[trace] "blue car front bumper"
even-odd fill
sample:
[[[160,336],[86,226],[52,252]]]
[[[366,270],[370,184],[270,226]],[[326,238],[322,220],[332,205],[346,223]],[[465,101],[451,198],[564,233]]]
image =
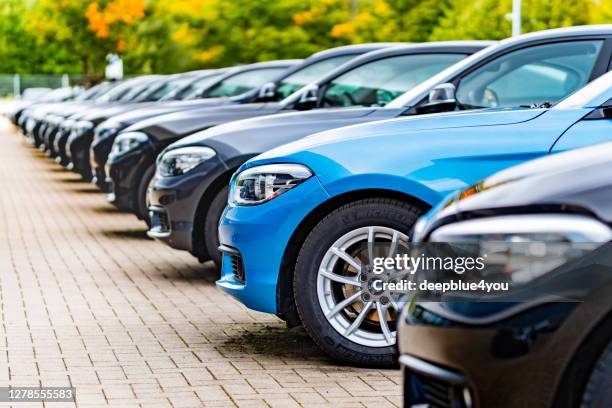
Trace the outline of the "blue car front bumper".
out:
[[[223,251],[221,277],[217,284],[220,288],[236,298],[250,308],[258,311],[277,314],[278,310],[277,285],[282,262],[286,247],[302,220],[319,205],[330,197],[315,176],[294,188],[299,191],[291,190],[268,202],[255,206],[238,206],[231,204],[226,208],[220,223],[219,236]]]

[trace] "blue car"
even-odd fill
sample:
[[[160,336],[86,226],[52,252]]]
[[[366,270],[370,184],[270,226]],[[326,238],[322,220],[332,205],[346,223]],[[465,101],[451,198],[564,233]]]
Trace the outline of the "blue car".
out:
[[[232,177],[228,204],[220,223],[219,235],[223,254],[222,273],[218,286],[254,310],[277,314],[290,324],[302,324],[317,344],[332,357],[348,363],[384,366],[395,364],[396,321],[401,305],[389,298],[364,296],[363,287],[371,281],[374,252],[385,246],[390,254],[407,245],[411,229],[418,218],[453,191],[464,188],[497,171],[540,156],[581,146],[612,140],[612,73],[607,73],[553,107],[546,106],[447,113],[377,122],[332,130],[277,148],[247,161]]]

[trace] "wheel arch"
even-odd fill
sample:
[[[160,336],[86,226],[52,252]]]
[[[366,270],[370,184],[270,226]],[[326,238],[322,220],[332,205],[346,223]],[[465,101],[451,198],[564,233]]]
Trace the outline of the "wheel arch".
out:
[[[612,309],[597,322],[595,326],[584,338],[575,352],[563,373],[555,391],[553,406],[557,408],[566,408],[580,406],[582,401],[582,395],[586,388],[591,373],[596,364],[598,359],[607,346],[612,340]]]
[[[314,227],[319,222],[327,215],[346,204],[359,200],[373,198],[387,198],[401,200],[420,207],[425,211],[431,208],[430,204],[414,196],[394,190],[382,189],[361,189],[340,194],[329,199],[312,210],[300,223],[293,233],[285,249],[281,263],[277,284],[276,298],[277,314],[280,318],[286,321],[289,326],[295,326],[301,323],[296,309],[293,294],[293,285],[294,267],[300,250],[309,233]]]

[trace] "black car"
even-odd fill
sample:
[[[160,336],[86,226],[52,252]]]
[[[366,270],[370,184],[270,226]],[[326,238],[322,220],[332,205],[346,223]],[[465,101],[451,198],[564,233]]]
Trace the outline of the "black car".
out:
[[[170,146],[159,158],[157,175],[152,184],[149,196],[152,225],[149,235],[165,242],[178,249],[188,250],[201,260],[212,259],[218,260],[217,224],[227,196],[227,185],[233,171],[250,158],[268,149],[304,136],[313,131],[312,127],[302,127],[300,122],[294,121],[294,114],[269,116],[231,123],[196,134]],[[280,104],[260,108],[268,113],[278,113],[318,106],[331,106],[343,109],[329,109],[335,116],[334,120],[322,123],[323,126],[341,126],[344,119],[352,117],[355,110],[363,110],[356,105],[382,105],[447,67],[490,44],[479,42],[456,42],[407,45],[375,51],[352,60],[309,87],[303,94],[290,97]],[[209,122],[236,119],[239,112],[229,112],[223,117],[208,117]],[[328,90],[322,93],[310,93],[315,87]],[[160,137],[148,130],[151,138]],[[375,114],[367,120],[377,120]],[[251,111],[244,116],[255,116]],[[183,163],[186,157],[192,163]],[[264,127],[260,123],[270,124]]]
[[[40,141],[41,143],[40,148],[47,153],[47,155],[54,158],[57,155],[53,149],[53,143],[58,130],[63,120],[74,114],[92,107],[97,104],[104,103],[105,95],[110,93],[115,87],[118,87],[123,83],[119,82],[104,82],[94,86],[72,101],[59,104],[55,104],[45,109],[44,116],[41,120],[41,124],[39,128]]]
[[[142,76],[123,81],[114,82],[108,90],[90,100],[67,104],[49,106],[39,114],[37,119],[39,126],[31,133],[41,144],[45,142],[44,138],[45,134],[41,132],[43,125],[47,136],[46,147],[58,163],[66,165],[68,161],[64,150],[66,141],[73,125],[80,116],[100,108],[115,106],[128,103],[138,93],[151,86],[158,76]],[[53,132],[53,138],[49,137]]]
[[[132,99],[131,103],[94,111],[78,117],[78,123],[74,126],[74,130],[67,143],[71,149],[66,148],[66,154],[70,160],[69,166],[82,175],[84,179],[91,180],[92,172],[89,154],[96,127],[110,117],[135,110],[143,107],[155,105],[161,98],[172,92],[174,88],[182,87],[184,81],[182,73],[159,80]],[[208,90],[204,97],[217,98],[222,98],[246,92],[250,87],[256,87],[268,81],[299,62],[299,60],[281,60],[248,65],[235,70],[239,72],[255,70],[259,73],[247,84],[235,82],[234,79],[238,77],[238,73],[217,82],[217,92],[213,93],[215,86]],[[71,119],[75,119],[74,115]]]
[[[228,75],[215,83],[211,83],[208,88],[199,91],[191,90],[184,90],[182,99],[187,99],[186,101],[166,103],[160,103],[141,109],[114,116],[97,127],[90,154],[94,175],[94,180],[100,187],[105,188],[105,175],[104,168],[113,143],[119,132],[138,122],[174,112],[188,111],[215,106],[279,101],[309,83],[319,78],[323,74],[360,54],[398,44],[390,43],[375,43],[344,46],[316,53],[297,65],[285,71],[271,82],[267,82],[261,87],[247,86],[248,82],[253,83],[252,77],[260,75],[256,70],[239,72],[241,75]],[[250,90],[234,96],[220,98],[219,95],[226,95],[234,92],[236,83],[243,83],[241,88]]]
[[[167,78],[157,75],[148,75],[125,81],[95,100],[79,108],[75,108],[70,115],[61,120],[59,130],[64,130],[56,135],[52,145],[54,150],[57,154],[56,161],[64,166],[68,166],[71,163],[70,152],[67,148],[68,140],[73,133],[78,133],[82,130],[86,133],[87,128],[93,126],[94,123],[86,119],[91,118],[95,119],[102,115],[108,115],[143,103],[142,98],[161,84],[166,82]],[[40,133],[44,118],[42,117],[39,128],[34,133],[35,138],[42,144],[42,134]],[[82,126],[76,126],[80,121]],[[55,149],[56,146],[61,147],[59,150]]]
[[[612,210],[612,143],[605,143],[554,155],[502,171],[452,197],[416,224],[413,239],[416,245],[457,245],[480,257],[487,255],[485,280],[511,283],[511,291],[477,299],[464,290],[453,291],[451,300],[436,302],[413,302],[402,314],[398,337],[400,356],[404,377],[404,406],[511,407],[612,407]],[[603,107],[592,114],[593,126],[608,126],[612,108]]]
[[[63,111],[66,113],[61,114],[61,119],[78,115],[78,113],[83,112],[100,107],[120,104],[128,101],[127,95],[131,95],[129,99],[133,99],[135,95],[133,91],[138,90],[141,92],[158,81],[162,77],[155,75],[143,76],[125,81],[117,82],[113,83],[107,90],[95,95],[94,97],[74,103],[55,104],[44,107],[35,111],[35,117],[38,125],[31,134],[35,141],[35,144],[42,149],[48,148],[44,144],[44,134],[50,123],[48,117],[59,111]]]

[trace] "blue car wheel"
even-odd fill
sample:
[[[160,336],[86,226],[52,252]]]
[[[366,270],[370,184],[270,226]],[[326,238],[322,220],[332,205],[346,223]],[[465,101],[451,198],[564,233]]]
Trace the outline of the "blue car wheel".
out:
[[[352,364],[387,367],[396,364],[396,323],[401,308],[400,299],[394,298],[392,294],[374,290],[372,284],[375,279],[386,281],[386,274],[373,274],[373,259],[407,252],[411,227],[425,210],[403,201],[389,199],[364,199],[343,206],[331,213],[316,225],[302,246],[296,265],[294,277],[294,295],[298,312],[306,330],[318,345],[333,358]],[[388,276],[389,280],[399,278],[396,274]]]

